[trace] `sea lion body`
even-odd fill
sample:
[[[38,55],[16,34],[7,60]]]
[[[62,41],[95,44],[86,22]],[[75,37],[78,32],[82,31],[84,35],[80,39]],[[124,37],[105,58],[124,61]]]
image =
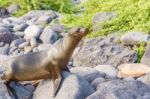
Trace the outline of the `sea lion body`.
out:
[[[70,33],[61,40],[57,42],[50,48],[46,50],[38,52],[32,53],[27,54],[16,57],[11,59],[11,61],[8,61],[7,67],[2,77],[1,78],[2,80],[11,81],[24,81],[37,80],[51,78],[54,84],[54,96],[55,96],[60,85],[62,81],[62,71],[68,70],[67,67],[67,65],[72,54],[75,48],[78,44],[84,35],[86,35],[88,31],[86,29],[82,28],[83,29],[77,28],[75,28],[71,30]]]

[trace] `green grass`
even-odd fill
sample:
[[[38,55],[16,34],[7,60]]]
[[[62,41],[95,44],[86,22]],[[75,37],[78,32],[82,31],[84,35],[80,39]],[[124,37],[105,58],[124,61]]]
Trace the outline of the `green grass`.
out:
[[[94,37],[103,35],[107,35],[114,32],[119,31],[125,31],[123,32],[130,31],[137,31],[148,32],[150,28],[150,0],[86,0],[89,2],[85,2],[80,6],[84,6],[85,8],[85,12],[79,15],[71,14],[65,14],[64,20],[63,18],[60,22],[69,27],[70,27],[78,25],[89,27],[92,31],[92,19],[95,14],[99,12],[116,12],[118,16],[112,20],[100,24],[103,28],[102,30],[95,33],[90,33],[89,37]]]
[[[70,0],[0,0],[0,6],[3,7],[8,7],[9,5],[17,3],[18,4],[21,6],[21,9],[13,15],[18,16],[22,15],[31,10],[45,10],[49,9],[57,11],[61,13],[67,13],[69,14],[75,12],[75,8]]]

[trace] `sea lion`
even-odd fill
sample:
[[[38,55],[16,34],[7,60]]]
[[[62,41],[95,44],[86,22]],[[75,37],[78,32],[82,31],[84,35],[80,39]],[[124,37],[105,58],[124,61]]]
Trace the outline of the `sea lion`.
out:
[[[74,50],[82,38],[83,37],[88,33],[88,29],[84,28],[73,28],[63,39],[59,40],[50,48],[46,50],[23,55],[16,57],[15,57],[9,61],[8,62],[5,71],[1,77],[1,79],[9,82],[12,81],[26,81],[44,79],[48,79],[48,78],[52,79],[54,86],[53,96],[55,96],[56,95],[62,81],[62,71],[68,71],[67,65],[72,54]]]

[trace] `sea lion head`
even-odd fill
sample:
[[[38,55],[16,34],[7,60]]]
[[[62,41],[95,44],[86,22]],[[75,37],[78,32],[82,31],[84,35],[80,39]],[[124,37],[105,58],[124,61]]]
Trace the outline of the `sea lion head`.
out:
[[[89,33],[89,32],[88,28],[84,28],[74,27],[76,28],[72,28],[69,33],[70,35],[78,37],[83,37]]]

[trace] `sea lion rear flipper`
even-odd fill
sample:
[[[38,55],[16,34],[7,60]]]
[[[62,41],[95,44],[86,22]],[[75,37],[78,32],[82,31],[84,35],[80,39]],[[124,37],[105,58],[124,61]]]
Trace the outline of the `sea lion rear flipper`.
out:
[[[55,69],[52,74],[54,75],[52,75],[53,87],[53,97],[55,97],[57,93],[59,88],[60,88],[62,80],[63,76],[62,78],[61,71],[57,68],[55,68]]]

